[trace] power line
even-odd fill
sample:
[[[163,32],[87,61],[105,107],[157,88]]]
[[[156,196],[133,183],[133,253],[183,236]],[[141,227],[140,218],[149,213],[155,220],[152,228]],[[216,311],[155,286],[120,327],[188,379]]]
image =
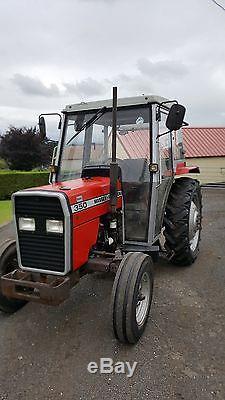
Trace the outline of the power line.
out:
[[[225,11],[225,7],[224,7],[215,0],[210,0],[219,7],[224,11]]]

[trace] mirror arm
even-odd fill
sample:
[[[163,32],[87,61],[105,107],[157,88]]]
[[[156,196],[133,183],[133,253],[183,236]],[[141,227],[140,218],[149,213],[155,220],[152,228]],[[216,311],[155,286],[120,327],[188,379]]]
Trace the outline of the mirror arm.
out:
[[[167,134],[171,132],[173,132],[169,130],[161,134],[157,135],[156,139],[158,139],[158,138]],[[188,126],[190,125],[186,122],[183,122],[183,125],[181,126]]]
[[[163,133],[158,135],[156,138],[157,139],[160,137],[165,135],[171,132],[169,129],[168,131],[167,131]],[[182,127],[185,126],[189,126],[189,123],[188,123],[184,121]]]
[[[169,130],[165,132],[156,136],[156,140],[157,139],[162,136],[166,135],[167,134],[172,132]]]
[[[156,120],[159,121],[161,120],[160,111],[161,113],[161,107],[166,104],[169,104],[174,103],[178,104],[178,101],[176,100],[172,100],[170,101],[166,101],[162,102],[158,105],[158,109],[156,113]]]

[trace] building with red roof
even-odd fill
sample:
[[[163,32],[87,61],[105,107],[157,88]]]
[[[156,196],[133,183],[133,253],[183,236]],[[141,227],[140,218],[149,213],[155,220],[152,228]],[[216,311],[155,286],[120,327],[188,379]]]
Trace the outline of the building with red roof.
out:
[[[208,183],[225,182],[225,127],[185,127],[183,130],[183,140],[185,152],[185,156],[188,164],[198,165],[201,172],[199,176],[201,183]]]
[[[216,128],[208,127],[187,127],[183,129],[183,135],[184,145],[186,149],[186,157],[190,158],[197,157],[225,157],[225,127],[214,127]]]

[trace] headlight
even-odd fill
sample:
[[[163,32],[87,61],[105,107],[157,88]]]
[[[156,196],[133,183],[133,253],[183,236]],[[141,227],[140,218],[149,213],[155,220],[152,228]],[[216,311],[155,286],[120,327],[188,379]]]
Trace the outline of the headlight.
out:
[[[19,220],[19,230],[31,231],[35,231],[35,220],[34,218],[30,218],[20,217]]]
[[[50,233],[57,233],[62,234],[63,232],[63,221],[55,220],[46,220],[46,231]]]

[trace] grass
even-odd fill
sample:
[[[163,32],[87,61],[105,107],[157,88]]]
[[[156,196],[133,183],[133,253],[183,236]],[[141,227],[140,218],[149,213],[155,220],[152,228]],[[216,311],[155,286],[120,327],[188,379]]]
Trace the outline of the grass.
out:
[[[1,169],[0,170],[0,174],[19,174],[23,173],[24,174],[28,174],[28,175],[32,173],[32,174],[36,173],[38,174],[43,173],[47,173],[45,172],[49,173],[49,169],[47,168],[44,170],[36,170],[38,169],[26,171],[17,170]]]
[[[10,221],[12,218],[12,213],[11,200],[2,200],[4,201],[0,201],[0,225]]]

